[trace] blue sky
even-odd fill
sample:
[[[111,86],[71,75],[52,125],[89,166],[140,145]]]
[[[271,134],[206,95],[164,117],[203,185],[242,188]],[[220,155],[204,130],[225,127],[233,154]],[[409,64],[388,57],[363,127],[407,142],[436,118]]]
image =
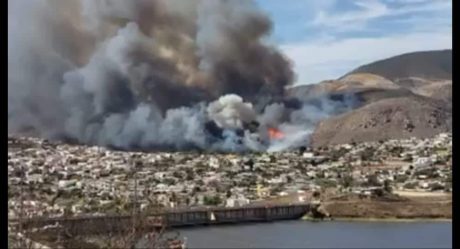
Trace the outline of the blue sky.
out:
[[[285,54],[293,63],[297,77],[296,84],[308,84],[339,77],[358,66],[381,59],[408,52],[427,50],[448,49],[452,48],[452,0],[256,0],[260,8],[270,15],[274,25],[274,31],[268,39],[282,49]]]

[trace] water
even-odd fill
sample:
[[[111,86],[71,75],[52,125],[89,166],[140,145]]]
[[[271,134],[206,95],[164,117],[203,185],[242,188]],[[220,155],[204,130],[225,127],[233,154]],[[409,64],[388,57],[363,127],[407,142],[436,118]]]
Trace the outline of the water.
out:
[[[186,237],[188,248],[452,248],[452,222],[342,222],[338,221],[328,222],[294,221],[284,222],[223,226],[189,228],[180,230],[181,236]]]

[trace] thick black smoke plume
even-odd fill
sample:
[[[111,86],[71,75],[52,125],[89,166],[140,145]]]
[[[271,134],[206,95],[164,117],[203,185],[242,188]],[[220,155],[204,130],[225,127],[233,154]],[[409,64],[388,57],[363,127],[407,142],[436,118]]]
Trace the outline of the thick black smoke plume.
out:
[[[8,121],[9,133],[22,133],[27,132],[47,138],[72,139],[81,143],[105,145],[128,149],[133,147],[186,149],[192,147],[211,150],[262,150],[268,148],[258,142],[243,126],[249,122],[261,122],[260,130],[269,125],[286,126],[288,130],[295,129],[288,125],[292,121],[300,123],[299,112],[289,119],[281,104],[267,107],[264,114],[258,115],[251,104],[282,96],[284,88],[292,82],[294,77],[288,60],[264,40],[273,26],[267,16],[260,12],[251,0],[74,0],[8,0]],[[210,120],[223,130],[222,139],[211,139],[206,127]],[[235,134],[238,129],[243,130],[243,135]],[[280,115],[273,111],[284,111]]]

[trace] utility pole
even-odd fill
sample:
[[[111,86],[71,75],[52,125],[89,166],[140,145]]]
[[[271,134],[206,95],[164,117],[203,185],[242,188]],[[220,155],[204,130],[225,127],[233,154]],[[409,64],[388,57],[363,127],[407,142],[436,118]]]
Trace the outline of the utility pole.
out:
[[[19,223],[18,225],[18,229],[17,233],[19,234],[20,233],[24,236],[24,240],[27,235],[26,234],[23,230],[24,216],[24,186],[23,186],[25,183],[25,175],[23,165],[21,164],[19,168],[20,180],[19,185],[20,183],[19,189],[20,193],[19,200],[19,215],[18,219]],[[26,242],[21,240],[20,241],[20,242],[22,246],[26,246],[26,244],[22,244]]]
[[[137,179],[136,168],[136,164],[135,159],[134,161],[132,156],[130,162],[132,169],[132,174],[134,178],[134,205],[132,209],[132,229],[134,234],[136,231],[136,225],[137,219],[136,221],[137,209],[138,198],[137,193]]]
[[[23,225],[24,207],[24,202],[23,198],[24,192],[24,186],[23,188],[24,182],[24,170],[22,164],[21,164],[19,169],[20,171],[20,191],[19,202],[20,200],[19,206],[20,204],[19,211],[19,231],[17,232],[22,232]]]

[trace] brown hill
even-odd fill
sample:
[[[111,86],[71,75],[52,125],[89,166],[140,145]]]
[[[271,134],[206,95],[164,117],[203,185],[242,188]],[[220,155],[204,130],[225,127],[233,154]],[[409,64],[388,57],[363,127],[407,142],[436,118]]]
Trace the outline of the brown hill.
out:
[[[452,131],[452,110],[442,101],[416,95],[402,97],[382,99],[346,113],[322,121],[317,127],[311,138],[311,145],[316,147],[331,144],[347,143],[352,142],[375,141],[395,138],[426,137],[430,137],[442,132]]]
[[[372,74],[365,73],[361,74],[355,74],[349,75],[339,80],[333,80],[323,81],[317,84],[297,86],[287,90],[287,95],[291,97],[295,97],[303,100],[308,99],[327,94],[336,94],[353,92],[355,93],[360,92],[364,92],[370,90],[376,89],[383,90],[399,90],[402,88],[394,83],[380,76]]]
[[[369,141],[415,137],[429,137],[441,132],[452,131],[452,54],[451,50],[410,53],[398,56],[361,66],[337,80],[324,81],[317,84],[290,88],[287,93],[291,97],[295,97],[302,100],[314,99],[326,95],[341,95],[353,93],[361,102],[354,110],[323,120],[317,127],[311,138],[312,146],[319,146],[330,144]]]
[[[396,80],[395,83],[411,91],[416,94],[446,101],[446,102],[451,103],[452,101],[452,80],[429,80],[421,78],[413,77],[409,78],[405,78]]]
[[[393,81],[397,79],[412,77],[416,77],[433,80],[446,79],[452,80],[452,50],[440,50],[438,51],[428,51],[408,53],[375,62],[361,66],[347,74],[344,77],[351,74],[362,73],[369,73],[379,75]]]
[[[287,93],[289,97],[293,97],[304,100],[314,99],[326,95],[340,95],[352,93],[361,100],[361,106],[385,98],[399,97],[413,95],[413,92],[404,87],[402,87],[389,80],[377,75],[365,73],[362,74],[354,74],[346,76],[339,80],[334,80],[324,81],[317,84],[295,87],[288,90]]]

